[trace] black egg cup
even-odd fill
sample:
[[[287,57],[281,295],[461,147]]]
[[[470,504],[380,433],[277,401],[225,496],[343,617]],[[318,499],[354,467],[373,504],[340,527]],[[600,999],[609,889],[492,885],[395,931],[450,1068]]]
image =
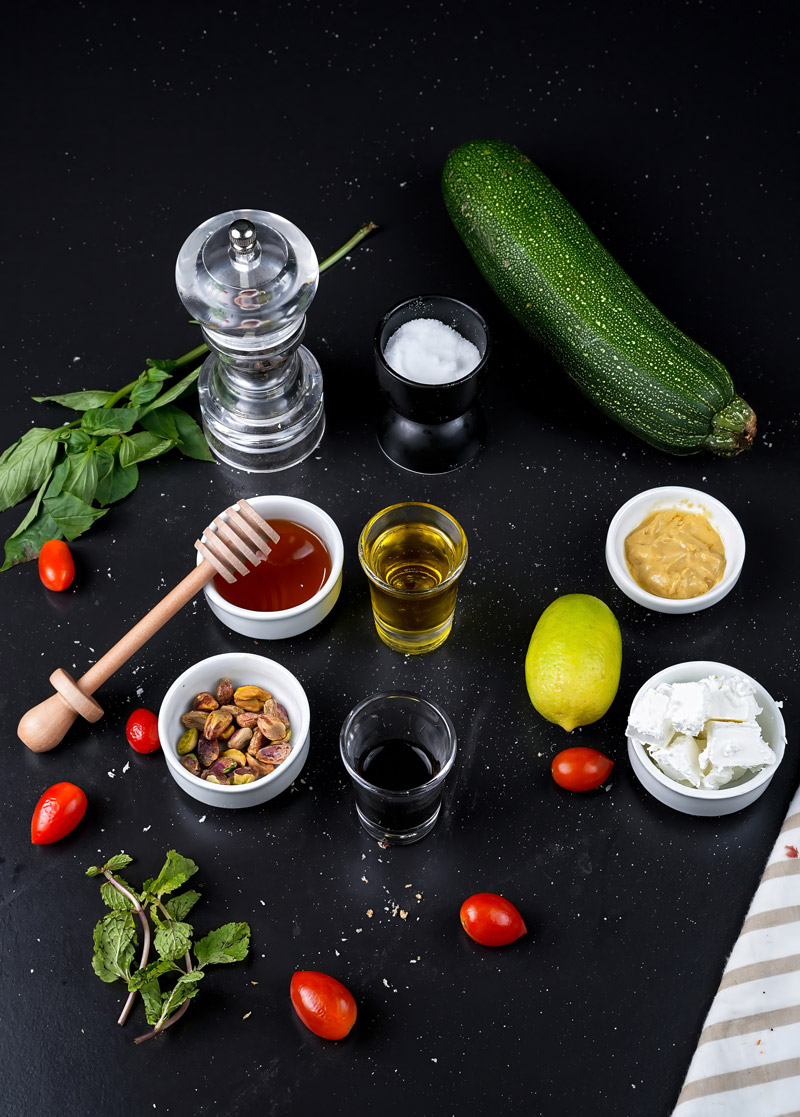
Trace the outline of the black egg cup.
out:
[[[386,313],[377,325],[374,344],[375,361],[378,384],[388,404],[378,421],[377,434],[382,451],[390,460],[404,469],[423,474],[447,473],[466,464],[480,451],[486,440],[486,422],[479,400],[491,347],[490,335],[485,321],[479,313],[459,300],[440,295],[420,295],[402,302]],[[385,360],[384,349],[392,335],[406,322],[421,318],[437,319],[451,327],[477,347],[481,358],[475,369],[459,380],[443,384],[423,384],[412,381],[393,370]]]

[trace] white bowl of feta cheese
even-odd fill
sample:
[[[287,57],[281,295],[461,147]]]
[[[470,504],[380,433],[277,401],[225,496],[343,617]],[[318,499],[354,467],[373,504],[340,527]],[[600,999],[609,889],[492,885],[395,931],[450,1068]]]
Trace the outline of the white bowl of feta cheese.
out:
[[[713,661],[691,661],[665,668],[646,682],[633,699],[627,729],[628,753],[633,770],[644,787],[661,802],[681,812],[698,816],[715,816],[733,813],[749,805],[764,792],[783,758],[786,740],[785,726],[779,705],[757,681],[734,667]]]

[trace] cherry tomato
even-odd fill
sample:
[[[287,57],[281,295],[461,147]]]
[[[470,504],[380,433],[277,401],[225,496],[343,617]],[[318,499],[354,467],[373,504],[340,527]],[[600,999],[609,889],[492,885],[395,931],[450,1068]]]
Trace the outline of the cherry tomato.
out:
[[[133,711],[129,717],[126,727],[126,734],[128,742],[133,749],[140,753],[149,753],[159,749],[161,745],[158,733],[158,720],[156,715],[147,709],[140,708]]]
[[[558,785],[571,791],[586,791],[600,786],[609,776],[614,766],[614,762],[595,749],[584,747],[573,747],[562,751],[554,758],[551,768],[553,778]]]
[[[71,553],[66,543],[62,540],[48,540],[43,545],[38,556],[38,568],[40,578],[45,587],[52,591],[60,592],[66,589],[71,585],[75,575],[75,567]]]
[[[469,937],[481,945],[493,947],[507,945],[527,933],[527,928],[519,912],[511,902],[498,895],[490,893],[478,893],[465,900],[460,909],[460,918],[462,926]]]
[[[339,1040],[348,1035],[356,1020],[357,1011],[356,1002],[347,988],[335,978],[320,972],[312,971],[296,971],[291,979],[290,994],[293,1007],[303,1024],[316,1035],[326,1039]]]
[[[31,829],[31,841],[35,844],[50,844],[63,838],[77,826],[84,816],[87,806],[86,794],[77,786],[68,782],[60,782],[47,789],[37,804],[32,818]]]

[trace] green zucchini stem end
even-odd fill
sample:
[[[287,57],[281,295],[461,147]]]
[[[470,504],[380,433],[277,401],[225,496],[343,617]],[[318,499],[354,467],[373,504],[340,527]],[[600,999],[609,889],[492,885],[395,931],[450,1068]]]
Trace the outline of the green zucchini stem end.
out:
[[[756,434],[757,424],[755,412],[741,397],[736,396],[725,408],[714,417],[712,430],[705,442],[706,448],[717,455],[731,457],[752,446]]]

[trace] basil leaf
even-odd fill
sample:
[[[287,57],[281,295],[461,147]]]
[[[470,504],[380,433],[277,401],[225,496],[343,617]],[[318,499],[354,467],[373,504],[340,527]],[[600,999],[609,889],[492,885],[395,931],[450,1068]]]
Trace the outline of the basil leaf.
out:
[[[65,466],[64,475],[60,479],[60,485],[59,492],[66,492],[71,493],[86,504],[90,505],[95,496],[98,480],[98,474],[95,450],[91,446],[79,454],[68,453],[67,457],[59,466],[56,471],[56,475]],[[52,485],[48,492],[48,497],[58,495],[52,489]]]
[[[171,917],[175,920],[184,920],[193,907],[201,897],[199,892],[191,890],[171,898],[165,902],[165,906]]]
[[[161,389],[162,382],[169,377],[167,373],[149,370],[140,376],[130,395],[130,404],[137,407],[147,404],[157,396]]]
[[[115,394],[109,391],[87,390],[63,394],[32,397],[35,402],[54,402],[77,411],[84,411],[95,408],[100,408]]]
[[[161,958],[138,970],[130,977],[128,984],[129,991],[136,991],[151,981],[168,972],[179,969],[171,959]]]
[[[120,464],[124,467],[156,457],[172,448],[175,444],[174,440],[161,437],[148,431],[143,431],[129,436],[123,434],[119,455]]]
[[[193,931],[192,926],[187,923],[173,920],[170,924],[161,924],[154,935],[154,946],[159,956],[164,959],[175,959],[184,955],[190,947]]]
[[[247,955],[249,947],[250,929],[248,923],[228,923],[210,933],[194,945],[194,952],[199,967],[211,964],[224,964],[243,960]]]
[[[67,440],[68,452],[75,453],[85,451],[91,443],[91,438],[83,431],[79,429],[74,429],[69,431]]]
[[[133,919],[128,911],[111,911],[105,915],[96,926],[94,932],[94,954],[92,960],[92,967],[99,978],[108,984],[122,977],[126,982],[130,979],[130,969],[134,956],[136,937],[136,931]]]
[[[192,417],[179,408],[172,405],[167,405],[157,410],[149,412],[139,418],[143,427],[162,437],[173,439],[186,456],[200,460],[213,461],[215,460],[206,442],[201,429]]]
[[[63,492],[56,497],[44,496],[44,507],[53,519],[61,533],[70,541],[75,539],[88,529],[99,518],[106,514],[107,509],[95,509],[90,506],[71,493]]]
[[[177,360],[165,359],[156,359],[146,358],[146,364],[148,367],[148,372],[154,375],[159,371],[165,374],[161,379],[168,378],[178,365]]]
[[[198,991],[198,983],[205,976],[201,970],[194,970],[189,973],[182,975],[173,988],[165,997],[162,1006],[160,1020],[165,1020],[187,1000],[195,996]]]
[[[166,405],[171,403],[194,385],[198,378],[201,366],[200,366],[188,374],[182,379],[174,384],[155,400],[142,410],[140,414],[140,422],[142,415],[149,413]]]
[[[124,498],[137,487],[139,478],[137,465],[132,465],[124,468],[119,461],[115,459],[111,472],[99,480],[95,500],[104,507]]]
[[[147,892],[158,898],[167,893],[174,892],[198,871],[198,866],[190,859],[184,857],[174,850],[170,850],[167,855],[166,861],[157,877],[151,882],[147,882],[146,888]]]
[[[138,417],[138,408],[134,407],[107,408],[87,410],[84,414],[81,423],[81,428],[91,436],[107,436],[127,432],[132,428]]]
[[[36,559],[44,543],[49,540],[61,538],[62,534],[56,523],[46,510],[42,509],[30,520],[30,511],[11,537],[6,541],[4,549],[4,561],[0,571],[4,571],[16,565]]]
[[[17,442],[7,449],[0,460],[0,512],[10,508],[39,488],[51,471],[58,451],[57,432],[49,428],[34,428],[28,430]]]

